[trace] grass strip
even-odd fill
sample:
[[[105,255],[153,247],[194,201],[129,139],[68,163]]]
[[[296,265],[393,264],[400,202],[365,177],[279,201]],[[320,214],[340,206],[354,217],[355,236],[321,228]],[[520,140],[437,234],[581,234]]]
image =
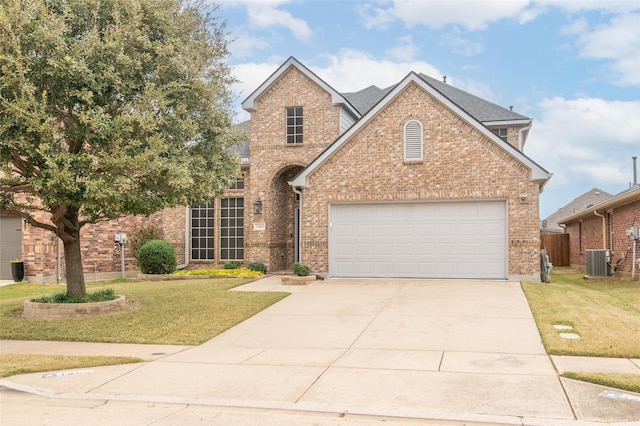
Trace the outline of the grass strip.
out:
[[[143,362],[141,358],[127,357],[103,356],[98,357],[92,356],[41,355],[4,353],[0,355],[0,378],[8,377],[14,375],[31,373],[55,371],[111,365],[117,365]]]
[[[560,376],[572,379],[583,381],[600,385],[637,393],[640,393],[640,375],[616,373],[593,373],[571,372],[565,372]]]

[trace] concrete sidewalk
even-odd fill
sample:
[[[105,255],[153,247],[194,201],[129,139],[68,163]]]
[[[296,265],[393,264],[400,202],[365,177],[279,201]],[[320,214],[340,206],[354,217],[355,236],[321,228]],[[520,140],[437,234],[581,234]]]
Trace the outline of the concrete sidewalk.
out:
[[[605,388],[558,377],[557,371],[617,371],[640,375],[640,361],[547,356],[519,283],[506,282],[397,280],[329,280],[306,286],[280,286],[278,277],[270,277],[236,289],[240,291],[289,291],[294,294],[199,347],[147,347],[143,345],[122,345],[84,344],[24,342],[22,351],[80,351],[84,354],[134,355],[154,362],[95,368],[51,377],[41,374],[14,376],[0,381],[0,386],[82,405],[78,411],[99,401],[115,404],[166,404],[165,424],[193,424],[177,414],[180,406],[202,406],[202,416],[233,415],[225,411],[235,407],[244,416],[258,408],[274,418],[273,424],[307,424],[305,419],[322,424],[339,424],[335,413],[349,413],[354,424],[365,424],[383,417],[399,422],[417,419],[458,422],[484,422],[488,424],[587,424],[591,422],[640,422],[640,395],[624,392],[610,392]],[[2,424],[18,424],[30,414],[2,405]],[[13,352],[20,343],[1,341],[1,352]]]

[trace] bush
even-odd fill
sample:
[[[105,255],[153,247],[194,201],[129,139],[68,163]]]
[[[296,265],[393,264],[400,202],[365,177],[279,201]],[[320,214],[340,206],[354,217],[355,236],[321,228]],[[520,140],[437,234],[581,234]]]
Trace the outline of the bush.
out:
[[[265,263],[259,262],[252,262],[248,264],[248,269],[252,271],[256,271],[261,272],[265,275],[267,271]]]
[[[138,263],[142,273],[147,274],[169,274],[175,271],[177,263],[174,247],[168,242],[164,240],[150,240],[143,245],[140,250],[138,259]]]
[[[242,264],[241,262],[237,261],[229,261],[224,264],[224,269],[237,269],[241,268]]]
[[[140,248],[147,242],[153,240],[160,240],[164,238],[162,229],[158,228],[151,224],[133,228],[127,231],[128,245],[133,256],[138,260]]]
[[[50,296],[45,296],[38,298],[31,299],[31,302],[40,303],[82,303],[101,302],[114,300],[118,297],[115,293],[114,289],[110,288],[106,288],[92,293],[88,293],[82,296],[70,295],[65,291],[56,293]]]
[[[308,276],[310,272],[310,268],[308,266],[301,263],[296,262],[293,266],[293,271],[295,275],[300,276]]]

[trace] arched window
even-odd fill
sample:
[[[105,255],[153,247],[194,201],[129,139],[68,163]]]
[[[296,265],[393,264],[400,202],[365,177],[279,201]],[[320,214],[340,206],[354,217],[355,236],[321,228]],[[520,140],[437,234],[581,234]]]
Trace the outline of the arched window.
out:
[[[423,161],[423,137],[422,124],[416,120],[409,120],[404,127],[404,161]]]

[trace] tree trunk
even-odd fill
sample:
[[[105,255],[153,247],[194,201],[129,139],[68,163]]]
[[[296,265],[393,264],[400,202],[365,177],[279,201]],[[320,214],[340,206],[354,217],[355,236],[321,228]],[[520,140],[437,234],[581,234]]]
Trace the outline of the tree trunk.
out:
[[[56,233],[63,243],[64,247],[64,255],[66,268],[67,288],[67,293],[70,295],[82,296],[86,294],[86,290],[82,260],[80,237],[80,231],[81,227],[78,214],[79,208],[66,206],[60,206],[52,210],[52,220],[57,228]]]
[[[66,269],[67,287],[67,293],[70,295],[82,296],[86,294],[86,289],[82,261],[82,255],[79,234],[78,232],[78,237],[63,239],[64,247],[64,253]]]

